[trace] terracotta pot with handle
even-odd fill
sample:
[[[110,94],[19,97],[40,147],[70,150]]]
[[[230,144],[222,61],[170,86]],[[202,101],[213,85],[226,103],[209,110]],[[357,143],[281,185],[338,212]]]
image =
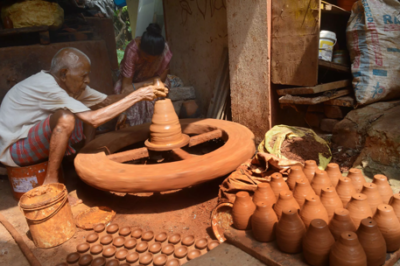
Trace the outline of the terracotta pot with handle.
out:
[[[233,205],[232,212],[233,224],[235,228],[239,230],[243,230],[250,229],[251,227],[251,217],[253,214],[255,210],[255,206],[248,192],[242,191],[237,193],[236,192],[236,197],[235,201]]]
[[[359,241],[356,233],[348,231],[342,233],[339,240],[335,242],[331,249],[329,259],[329,266],[367,266],[367,258],[364,250]]]
[[[303,179],[300,179],[296,181],[296,185],[293,191],[293,196],[298,203],[300,207],[300,208],[304,205],[305,199],[308,195],[315,195],[315,193],[310,184]]]
[[[314,178],[315,172],[318,168],[316,161],[312,160],[306,160],[305,162],[305,166],[303,170],[303,171],[307,178],[310,183],[311,183],[313,178]]]
[[[325,171],[319,170],[317,170],[313,179],[311,183],[311,187],[312,187],[316,194],[316,195],[320,196],[322,188],[332,186],[330,179]]]
[[[322,204],[319,197],[315,195],[310,195],[306,197],[306,199],[305,203],[300,211],[300,216],[304,223],[307,229],[313,219],[321,219],[325,221],[328,225],[329,221],[328,214],[325,208]]]
[[[335,163],[329,163],[326,168],[325,170],[327,173],[331,181],[332,186],[335,187],[336,187],[338,183],[340,178],[342,178],[342,176],[339,165]]]
[[[378,227],[377,223],[371,218],[367,218],[362,220],[360,226],[356,232],[360,242],[366,254],[367,258],[367,266],[380,266],[384,264],[386,259],[386,243],[384,238],[381,232]]]
[[[329,228],[331,232],[335,239],[337,241],[340,237],[341,233],[345,232],[346,231],[356,232],[356,229],[354,224],[351,218],[350,219],[349,211],[343,208],[339,208],[335,210],[335,213],[332,219],[329,224]]]
[[[270,186],[270,184],[266,183],[259,183],[253,197],[253,202],[256,204],[262,202],[263,202],[272,207],[276,202],[276,198],[274,193]]]
[[[280,173],[275,173],[271,175],[271,179],[270,184],[271,188],[273,191],[277,200],[279,199],[279,195],[281,191],[288,191],[290,190],[289,187],[285,181]]]
[[[394,252],[400,248],[400,223],[395,214],[394,213],[393,209],[390,205],[384,204],[380,204],[377,209],[377,211],[373,218],[376,222],[385,240],[386,244],[387,252]]]
[[[357,193],[352,196],[352,200],[349,203],[347,207],[349,211],[351,219],[352,219],[357,230],[359,226],[361,221],[361,220],[373,216],[371,208],[368,203],[366,195],[359,193]]]
[[[393,195],[393,192],[386,176],[379,174],[377,175],[375,175],[373,179],[373,183],[377,185],[379,192],[380,193],[383,200],[384,204],[389,204],[390,200]]]
[[[281,216],[283,210],[292,209],[300,209],[299,205],[296,200],[295,200],[291,191],[287,190],[288,191],[281,191],[277,202],[274,206],[274,210],[276,213],[279,220]]]
[[[346,177],[342,177],[344,178],[339,179],[339,182],[336,188],[336,190],[339,196],[342,201],[344,208],[348,207],[347,206],[347,205],[351,199],[352,195],[356,194],[356,191],[350,179]]]
[[[365,178],[361,170],[355,168],[351,168],[353,169],[350,169],[347,178],[349,178],[351,180],[354,187],[357,193],[359,193],[362,191],[363,187],[363,186],[366,182]]]
[[[367,196],[367,200],[371,208],[373,216],[376,212],[377,208],[378,205],[383,203],[383,200],[376,185],[377,184],[369,183],[365,183],[363,186],[362,194],[364,194]]]
[[[302,248],[302,239],[305,234],[306,230],[305,226],[300,217],[297,209],[290,209],[288,210],[283,210],[281,218],[277,224],[275,232],[276,232],[276,242],[278,247],[282,252],[289,253],[293,254],[301,252]]]
[[[291,191],[293,191],[296,184],[296,181],[302,179],[306,182],[308,182],[308,180],[306,176],[303,171],[302,167],[298,165],[295,165],[290,167],[290,172],[288,176],[287,183]]]
[[[335,210],[338,208],[343,208],[343,204],[334,187],[324,187],[326,188],[322,188],[321,198],[320,199],[322,204],[325,208],[327,210],[329,221],[331,220],[334,215]]]
[[[252,231],[255,238],[256,239],[261,242],[269,242],[273,240],[275,236],[274,232],[275,226],[278,221],[277,217],[274,211],[271,206],[267,203],[263,202],[256,203],[256,209],[251,219],[252,227]]]

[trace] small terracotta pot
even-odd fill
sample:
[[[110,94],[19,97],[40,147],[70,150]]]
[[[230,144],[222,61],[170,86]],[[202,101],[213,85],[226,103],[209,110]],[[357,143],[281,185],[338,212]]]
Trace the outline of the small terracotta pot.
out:
[[[354,187],[350,179],[346,177],[342,177],[344,178],[339,179],[339,182],[336,188],[337,193],[342,201],[344,208],[348,207],[347,206],[347,205],[351,199],[352,195],[356,194],[355,188]]]
[[[380,204],[377,209],[377,211],[373,218],[376,222],[385,240],[386,244],[387,252],[394,252],[400,248],[400,223],[395,214],[392,207],[386,204]]]
[[[275,233],[276,231],[276,242],[278,247],[282,252],[289,253],[293,254],[301,252],[302,248],[302,239],[305,234],[306,230],[305,226],[300,217],[297,209],[292,209],[294,210],[288,209],[290,210],[284,210],[280,219],[276,226]]]
[[[349,210],[350,216],[357,230],[359,226],[361,221],[361,220],[366,218],[373,217],[371,208],[368,203],[367,198],[367,196],[361,193],[357,193],[352,196],[352,200],[348,203],[347,208]]]
[[[393,195],[393,190],[392,190],[387,177],[383,175],[379,174],[377,175],[375,175],[373,179],[373,183],[377,185],[379,192],[380,193],[384,204],[389,204],[390,200]]]
[[[300,216],[304,223],[306,227],[307,228],[308,228],[312,220],[317,219],[321,219],[325,221],[328,225],[329,221],[328,214],[325,208],[322,204],[319,197],[315,195],[311,195],[306,197],[306,199],[305,203],[300,211]]]
[[[255,210],[255,206],[248,192],[241,191],[241,192],[236,193],[236,197],[235,201],[233,205],[232,212],[233,224],[236,229],[243,230],[250,229],[251,227],[251,217]]]
[[[311,183],[311,186],[316,194],[316,195],[320,196],[322,188],[328,187],[332,186],[330,179],[325,171],[319,170],[317,170],[313,179]]]
[[[335,210],[338,208],[343,208],[343,204],[334,187],[324,187],[326,188],[322,188],[321,198],[320,199],[322,204],[325,208],[327,210],[329,221],[331,220],[334,215]]]
[[[367,258],[367,266],[380,266],[384,264],[386,259],[386,243],[384,238],[375,221],[371,218],[367,218],[362,220],[360,226],[356,232],[359,240],[366,254]]]
[[[304,204],[306,196],[311,195],[315,195],[315,193],[310,184],[302,179],[300,179],[296,181],[296,185],[293,191],[293,196],[298,203],[300,207],[301,208]]]
[[[259,183],[253,197],[253,201],[255,205],[256,204],[262,202],[263,202],[272,207],[276,202],[276,198],[274,193],[271,188],[270,184],[266,183]]]
[[[394,211],[394,212],[399,220],[400,222],[400,194],[398,193],[396,194],[394,194],[391,200],[390,204],[392,207]]]
[[[364,250],[359,241],[356,233],[348,231],[350,232],[343,232],[340,238],[332,247],[330,252],[329,261],[330,266],[367,266],[367,258]]]
[[[323,266],[328,265],[329,257],[329,253],[332,246],[335,242],[334,238],[331,233],[325,221],[320,219],[316,219],[311,222],[309,227],[306,233],[303,238],[302,244],[304,257],[307,263],[313,266]]]
[[[287,183],[289,187],[289,188],[292,192],[294,188],[297,180],[304,179],[305,182],[308,182],[308,180],[303,171],[301,166],[297,165],[295,165],[290,167],[290,172],[288,176]]]
[[[277,202],[274,206],[273,208],[279,220],[281,216],[283,210],[294,209],[300,209],[300,207],[296,200],[295,200],[291,191],[287,190],[285,191],[281,191]]]
[[[376,211],[378,205],[383,203],[383,200],[376,185],[377,184],[369,183],[365,183],[363,186],[362,194],[364,194],[367,196],[367,200],[370,206],[372,211],[372,215],[373,215],[377,212]]]
[[[269,242],[273,240],[275,235],[274,233],[275,225],[278,221],[277,217],[274,211],[270,205],[263,202],[256,203],[256,209],[253,215],[251,220],[252,224],[252,231],[255,239],[261,242]]]
[[[338,183],[340,178],[342,178],[342,176],[339,165],[335,163],[329,163],[326,168],[325,170],[327,173],[331,181],[332,186],[335,187],[336,187]]]
[[[289,187],[285,181],[280,173],[275,173],[271,175],[271,179],[270,184],[271,188],[273,191],[277,200],[279,199],[279,195],[281,191],[289,191]]]
[[[337,241],[340,237],[341,233],[342,233],[346,231],[356,232],[356,229],[354,224],[351,218],[350,219],[349,211],[346,209],[342,208],[338,208],[337,210],[336,208],[334,215],[329,224],[329,228],[331,232],[335,239]]]
[[[357,193],[359,193],[362,191],[364,183],[366,183],[366,182],[365,178],[361,170],[355,168],[351,168],[353,169],[350,169],[347,177],[351,180],[354,187]]]
[[[314,178],[315,172],[316,171],[318,167],[316,163],[316,161],[312,160],[306,160],[305,162],[305,166],[303,170],[303,171],[307,178],[310,183],[311,183],[313,178]]]

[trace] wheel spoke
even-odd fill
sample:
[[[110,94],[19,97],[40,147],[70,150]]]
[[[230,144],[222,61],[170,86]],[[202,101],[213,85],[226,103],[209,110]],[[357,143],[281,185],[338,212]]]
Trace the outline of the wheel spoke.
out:
[[[145,147],[141,148],[126,151],[113,154],[107,156],[108,159],[113,161],[121,163],[125,162],[139,159],[149,157],[148,149]]]
[[[179,148],[171,150],[172,154],[173,155],[175,159],[180,160],[185,160],[190,159],[196,157],[195,155],[190,154],[187,152],[181,149],[182,148]]]
[[[191,137],[189,143],[189,147],[192,147],[208,141],[214,139],[221,138],[223,134],[222,131],[223,130],[217,129],[206,133],[201,134]]]

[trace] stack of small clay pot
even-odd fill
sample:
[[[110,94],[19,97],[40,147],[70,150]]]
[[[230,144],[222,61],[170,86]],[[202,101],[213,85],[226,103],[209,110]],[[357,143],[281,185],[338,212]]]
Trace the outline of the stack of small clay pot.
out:
[[[57,266],[77,265],[82,266],[125,266],[132,265],[177,266],[182,265],[188,261],[200,256],[219,245],[218,240],[208,240],[205,238],[196,239],[193,235],[182,236],[177,233],[169,235],[165,232],[155,234],[153,231],[145,231],[137,227],[132,228],[128,227],[119,228],[119,224],[113,223],[106,228],[104,224],[99,224],[93,227],[94,231],[86,236],[86,242],[77,245],[77,251],[68,255],[65,262],[57,264]]]
[[[295,254],[303,251],[304,258],[308,264],[315,266],[326,265],[340,266],[347,265],[358,265],[379,266],[384,264],[387,252],[394,252],[400,248],[400,194],[394,195],[386,176],[380,175],[375,175],[372,183],[367,183],[360,169],[351,169],[347,177],[343,177],[337,164],[329,163],[325,172],[318,169],[315,161],[306,161],[305,166],[292,166],[286,182],[280,173],[276,173],[271,176],[270,182],[259,183],[253,197],[247,192],[242,191],[237,193],[232,212],[233,224],[236,229],[243,230],[252,230],[254,238],[261,242],[269,242],[276,239],[277,246],[282,252]]]

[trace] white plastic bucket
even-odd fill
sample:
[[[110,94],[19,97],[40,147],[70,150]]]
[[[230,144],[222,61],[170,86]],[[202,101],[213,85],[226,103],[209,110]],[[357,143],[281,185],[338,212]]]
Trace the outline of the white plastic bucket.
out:
[[[331,31],[323,30],[321,30],[320,33],[319,52],[319,59],[323,59],[321,60],[332,62],[333,48],[336,43],[336,33]]]

